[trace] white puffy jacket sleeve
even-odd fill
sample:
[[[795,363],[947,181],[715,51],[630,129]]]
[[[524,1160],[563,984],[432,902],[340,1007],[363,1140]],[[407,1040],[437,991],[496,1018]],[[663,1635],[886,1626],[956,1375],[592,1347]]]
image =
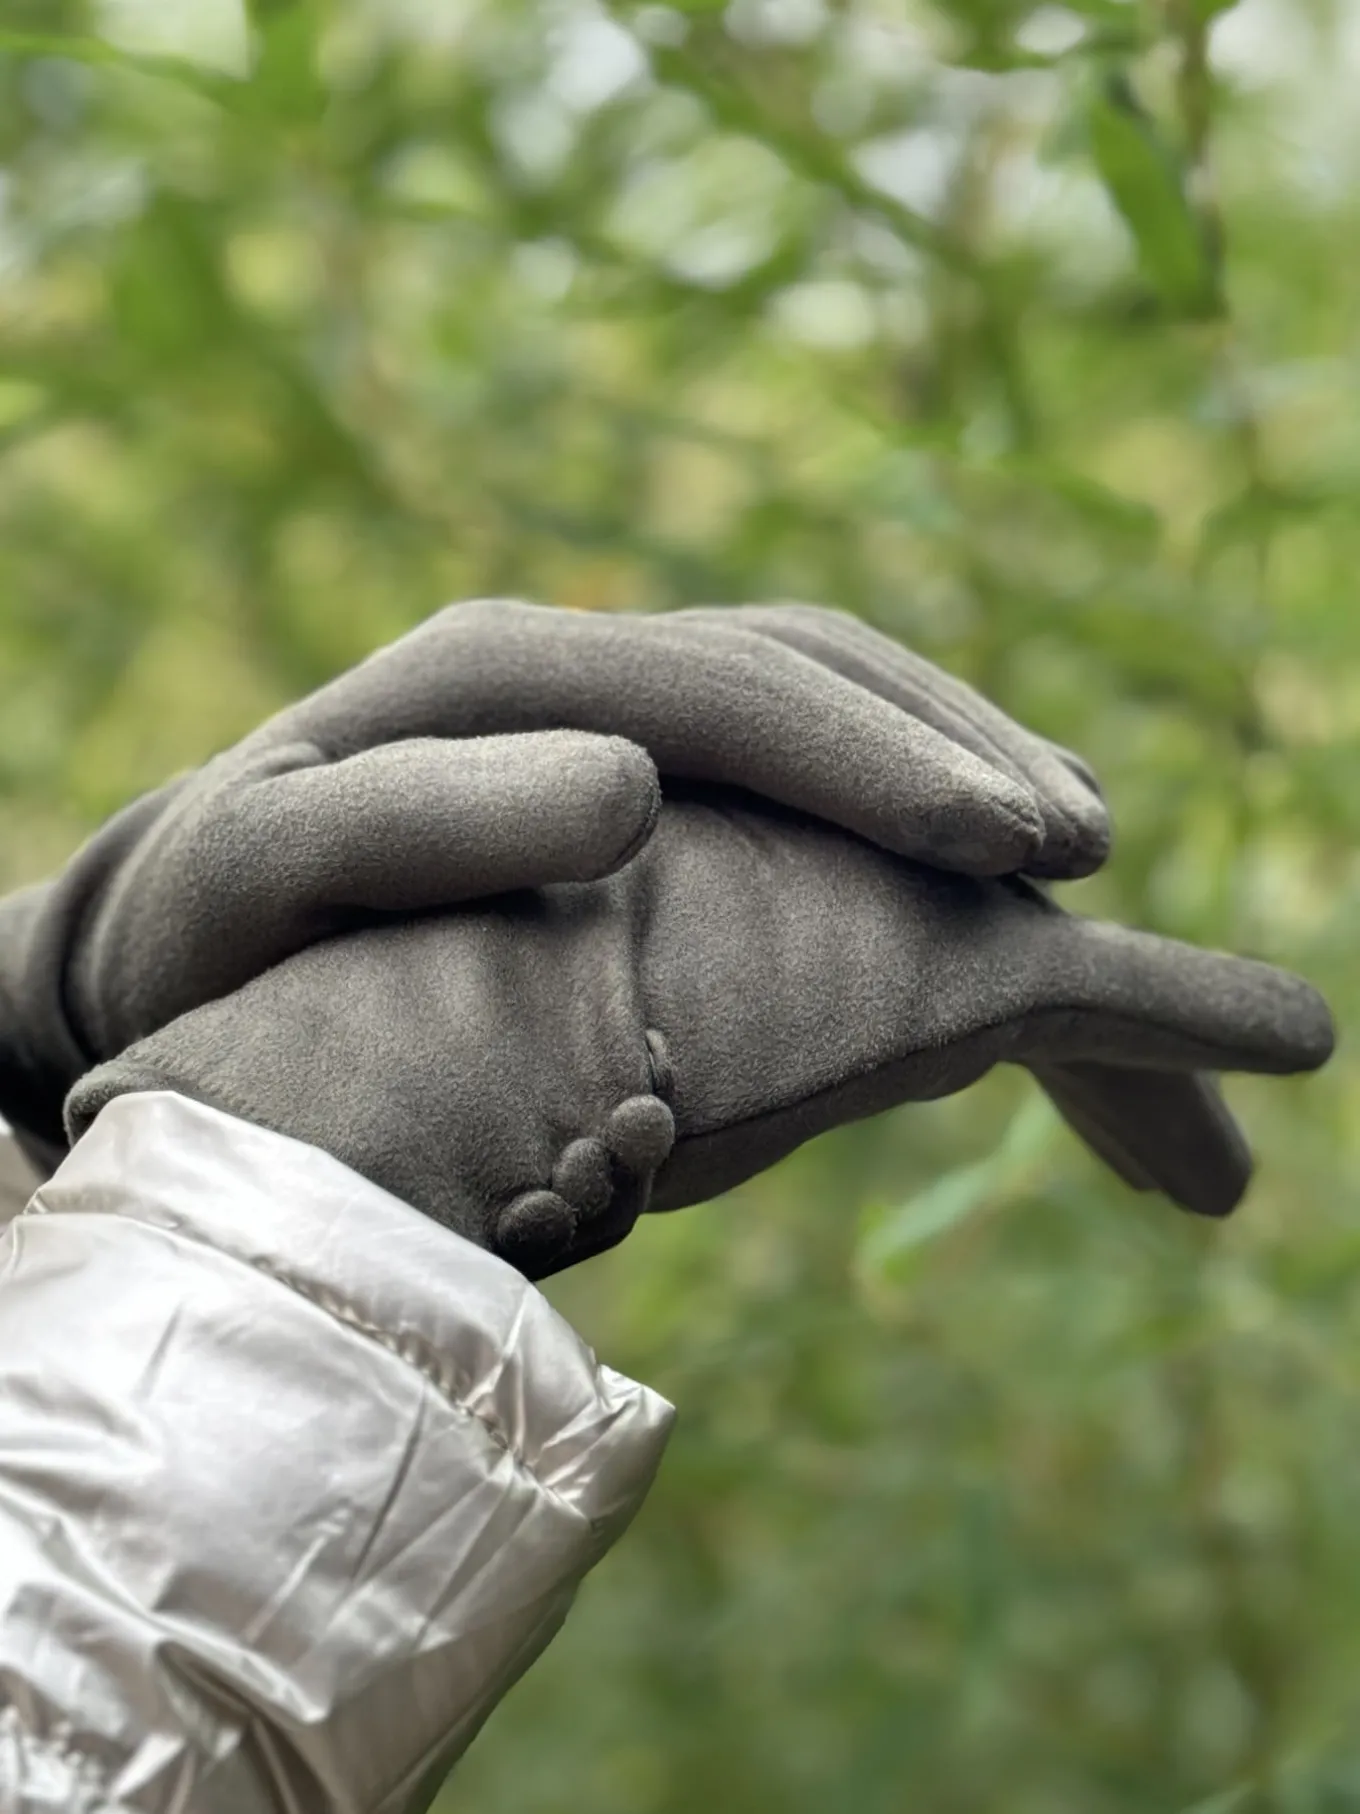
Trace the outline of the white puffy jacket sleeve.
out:
[[[600,1365],[547,1301],[516,1272],[316,1150],[164,1092],[120,1097],[0,1235],[0,1811],[9,1814],[398,1814],[423,1808],[491,1709],[556,1632],[582,1576],[620,1534],[646,1494],[668,1433],[672,1409],[653,1393]]]

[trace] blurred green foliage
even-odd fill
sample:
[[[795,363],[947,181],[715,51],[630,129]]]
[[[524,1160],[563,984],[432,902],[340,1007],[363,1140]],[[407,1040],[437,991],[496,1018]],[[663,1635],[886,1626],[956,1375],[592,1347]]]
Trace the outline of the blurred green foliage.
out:
[[[1360,29],[1347,0],[849,0],[739,0],[604,8],[590,0],[270,0],[246,24],[231,4],[10,0],[0,15],[0,861],[7,883],[43,872],[110,809],[459,594],[512,592],[603,611],[790,595],[843,604],[950,666],[1098,766],[1121,833],[1110,871],[1068,892],[1074,906],[1292,964],[1331,993],[1344,1028],[1360,1007],[1360,115]],[[1320,1080],[1230,1087],[1262,1153],[1258,1187],[1237,1223],[1196,1228],[1104,1177],[1014,1077],[823,1140],[731,1199],[654,1224],[553,1291],[607,1359],[668,1392],[684,1413],[662,1477],[637,1528],[588,1586],[564,1636],[493,1721],[439,1804],[491,1814],[824,1814],[1337,1814],[1360,1807],[1360,1071],[1347,1048]]]

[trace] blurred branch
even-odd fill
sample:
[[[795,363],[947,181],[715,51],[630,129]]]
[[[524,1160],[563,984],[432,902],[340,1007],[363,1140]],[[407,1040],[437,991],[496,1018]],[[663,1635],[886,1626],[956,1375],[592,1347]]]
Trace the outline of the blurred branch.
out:
[[[720,72],[687,49],[660,46],[652,52],[658,77],[693,94],[725,130],[754,138],[773,148],[793,171],[807,181],[833,190],[853,209],[885,223],[902,240],[952,270],[977,278],[982,275],[979,263],[967,247],[925,215],[870,184],[823,133],[795,129],[775,119],[739,80]]]
[[[26,58],[61,59],[85,65],[111,67],[179,84],[222,106],[236,107],[245,88],[246,81],[217,73],[190,59],[177,56],[128,51],[97,37],[12,31],[0,27],[0,58],[7,56]]]

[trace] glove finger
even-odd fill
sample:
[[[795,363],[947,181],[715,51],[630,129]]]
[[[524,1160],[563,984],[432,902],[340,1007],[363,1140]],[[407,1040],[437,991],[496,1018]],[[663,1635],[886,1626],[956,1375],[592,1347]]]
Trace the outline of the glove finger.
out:
[[[454,742],[415,738],[327,764],[313,744],[284,745],[234,772],[231,786],[212,792],[195,821],[174,828],[182,842],[171,865],[152,839],[127,872],[87,943],[96,974],[120,973],[117,1025],[91,1014],[96,1050],[117,1051],[188,1010],[231,991],[320,938],[382,915],[434,909],[549,883],[586,881],[609,874],[626,863],[652,832],[659,809],[659,785],[646,751],[621,739],[563,731]],[[163,872],[176,878],[171,899],[156,884]],[[141,905],[132,916],[119,911],[123,898]]]
[[[1335,1030],[1326,1003],[1303,979],[1272,966],[1106,923],[1069,916],[1044,900],[1041,911],[1017,915],[992,952],[992,986],[1003,998],[1010,988],[1004,969],[1025,974],[1020,990],[1030,1001],[1022,1061],[1080,1060],[1182,1071],[1240,1071],[1282,1075],[1316,1069],[1332,1054]]]
[[[449,608],[430,623],[288,711],[247,741],[247,751],[305,737],[336,757],[400,738],[479,735],[567,727],[625,736],[649,751],[663,775],[737,786],[856,832],[882,847],[940,867],[977,875],[1014,873],[1032,862],[1043,841],[1042,820],[1032,790],[908,711],[792,648],[725,623],[580,613],[484,599]]]
[[[1034,792],[1043,818],[1043,843],[1027,867],[1031,874],[1070,879],[1091,874],[1108,858],[1111,836],[1109,817],[1096,779],[1081,759],[1025,729],[962,681],[846,613],[803,603],[735,607],[715,613],[783,642],[907,711]],[[676,614],[682,617],[703,617],[704,609]]]
[[[1090,766],[1079,755],[1027,729],[964,680],[928,660],[913,649],[876,630],[850,612],[795,601],[771,606],[736,607],[739,612],[787,614],[807,625],[819,625],[847,650],[856,650],[870,671],[877,667],[919,690],[923,710],[931,700],[950,710],[983,741],[980,747],[1008,751],[1019,772],[1031,780],[1030,768],[1043,757],[1046,773],[1048,759],[1054,759],[1100,804],[1104,795]],[[1090,806],[1080,795],[1068,795],[1066,778],[1057,774],[1053,782],[1070,808],[1080,814]]]
[[[1181,1074],[1092,1063],[1029,1067],[1070,1126],[1127,1184],[1139,1191],[1159,1190],[1189,1212],[1215,1218],[1229,1215],[1245,1193],[1252,1171],[1251,1151],[1212,1078],[1202,1073]]]

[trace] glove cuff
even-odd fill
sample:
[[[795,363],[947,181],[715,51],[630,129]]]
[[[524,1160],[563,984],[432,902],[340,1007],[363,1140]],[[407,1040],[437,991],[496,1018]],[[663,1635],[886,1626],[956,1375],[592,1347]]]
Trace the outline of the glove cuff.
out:
[[[66,1152],[62,1101],[74,1083],[99,1057],[76,1006],[81,997],[78,958],[108,887],[131,847],[141,839],[179,783],[173,782],[125,807],[86,843],[57,878],[21,890],[0,901],[0,1110],[34,1161],[50,1172]]]
[[[21,891],[0,902],[0,1111],[29,1155],[48,1172],[54,1170],[66,1148],[61,1109],[65,1092],[91,1061],[76,1040],[63,1009],[61,981],[64,920],[59,894],[60,884],[46,883]]]

